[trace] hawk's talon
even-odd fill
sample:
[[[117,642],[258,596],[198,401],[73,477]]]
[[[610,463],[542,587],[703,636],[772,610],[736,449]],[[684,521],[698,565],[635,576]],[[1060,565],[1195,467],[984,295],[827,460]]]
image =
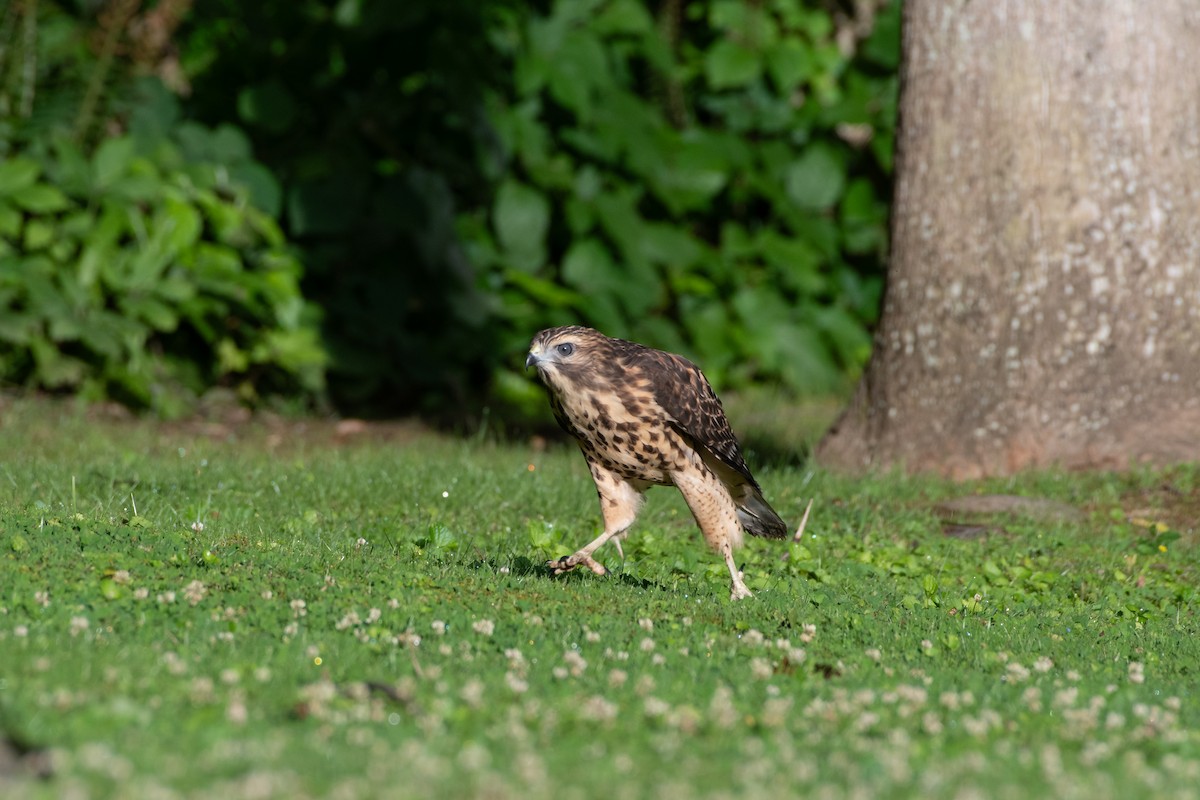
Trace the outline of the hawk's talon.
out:
[[[581,557],[577,553],[554,560],[547,561],[547,566],[552,569],[552,574],[557,575],[571,571],[581,565],[587,566],[594,574],[601,576],[607,574],[607,570],[602,564],[588,556]]]
[[[557,575],[573,570],[578,564],[569,563],[569,556],[564,556],[557,559],[553,559],[546,562],[546,566],[552,569],[552,574]]]
[[[739,582],[733,584],[731,591],[731,601],[736,601],[741,599],[752,598],[753,596],[752,592],[745,586],[745,584],[739,581]]]

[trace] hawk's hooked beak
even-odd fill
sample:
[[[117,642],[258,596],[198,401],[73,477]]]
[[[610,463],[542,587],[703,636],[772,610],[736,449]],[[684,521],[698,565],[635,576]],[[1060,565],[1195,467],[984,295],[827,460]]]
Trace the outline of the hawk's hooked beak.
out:
[[[527,369],[532,366],[537,366],[542,359],[541,357],[543,350],[541,344],[534,344],[528,352],[525,364]]]

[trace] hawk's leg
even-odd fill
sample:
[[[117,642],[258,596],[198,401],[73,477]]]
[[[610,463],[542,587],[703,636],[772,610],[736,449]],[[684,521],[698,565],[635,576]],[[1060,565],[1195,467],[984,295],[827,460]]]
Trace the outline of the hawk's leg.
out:
[[[555,574],[561,574],[583,565],[599,576],[607,573],[606,567],[591,557],[595,551],[611,540],[623,559],[619,538],[633,523],[644,499],[643,487],[639,487],[597,464],[590,464],[599,495],[605,528],[602,534],[571,555],[547,562]]]
[[[733,559],[733,548],[741,543],[743,532],[732,497],[719,478],[703,464],[693,464],[686,468],[672,473],[672,479],[687,503],[709,546],[722,556],[731,576],[731,600],[753,597]]]
[[[754,596],[744,583],[742,572],[738,570],[734,561],[732,554],[732,547],[727,541],[722,547],[722,554],[731,575],[732,584],[731,589],[731,600],[737,600]]]

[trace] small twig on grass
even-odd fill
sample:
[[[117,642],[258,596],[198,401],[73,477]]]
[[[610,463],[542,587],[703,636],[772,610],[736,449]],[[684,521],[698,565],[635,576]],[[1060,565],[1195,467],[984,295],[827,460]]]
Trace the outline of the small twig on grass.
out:
[[[811,509],[814,501],[811,498],[808,503],[802,519],[798,528],[793,538],[793,541],[797,542],[801,541],[804,533]]]
[[[415,652],[410,651],[410,655],[412,664],[414,671],[418,678],[425,680],[426,675],[417,658]]]
[[[375,681],[365,681],[364,686],[370,692],[383,695],[387,699],[398,705],[411,714],[418,714],[420,709],[411,692],[391,684]]]

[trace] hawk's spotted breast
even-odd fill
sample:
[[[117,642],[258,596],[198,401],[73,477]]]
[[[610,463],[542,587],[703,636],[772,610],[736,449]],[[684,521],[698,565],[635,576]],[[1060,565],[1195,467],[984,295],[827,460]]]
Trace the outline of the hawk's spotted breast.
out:
[[[732,549],[741,543],[743,529],[762,537],[783,538],[788,528],[763,498],[760,487],[749,470],[717,396],[699,369],[685,358],[628,341],[611,338],[589,328],[570,326],[543,330],[533,338],[526,364],[536,366],[549,394],[554,413],[561,426],[578,440],[597,486],[606,528],[601,536],[572,555],[552,564],[558,572],[584,564],[600,574],[604,569],[591,554],[611,538],[620,550],[619,538],[634,521],[645,490],[651,486],[673,484],[681,491],[708,543],[723,555],[731,574],[734,599],[750,595],[733,562]]]

